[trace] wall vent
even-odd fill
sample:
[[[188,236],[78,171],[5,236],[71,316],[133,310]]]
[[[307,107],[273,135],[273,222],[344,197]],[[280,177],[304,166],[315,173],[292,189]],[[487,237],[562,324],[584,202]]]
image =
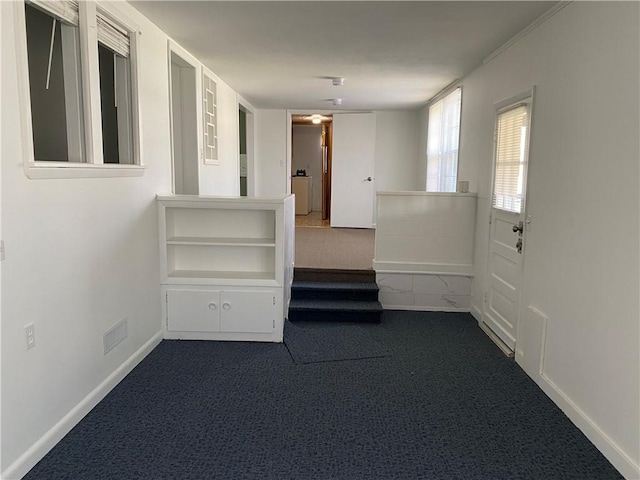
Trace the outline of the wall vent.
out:
[[[104,348],[104,352],[105,356],[108,353],[127,337],[127,318],[125,318],[114,326],[103,335]]]

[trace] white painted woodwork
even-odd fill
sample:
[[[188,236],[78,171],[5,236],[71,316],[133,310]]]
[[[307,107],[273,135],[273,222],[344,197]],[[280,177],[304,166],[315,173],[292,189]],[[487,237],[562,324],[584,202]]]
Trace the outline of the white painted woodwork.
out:
[[[374,258],[373,263],[380,291],[380,300],[385,308],[392,309],[431,311],[469,311],[470,304],[471,282],[473,275],[473,241],[477,200],[475,194],[411,192],[377,192],[377,220]]]
[[[200,111],[198,86],[199,82],[198,65],[197,61],[186,52],[170,41],[168,50],[170,70],[171,112],[173,182],[173,191],[177,194],[188,194],[197,195],[199,191],[199,152],[201,141],[199,137],[199,126],[198,115]]]
[[[196,332],[211,331],[220,331],[220,291],[167,290],[166,296],[167,314],[167,330],[172,331]]]
[[[375,113],[347,113],[333,115],[332,179],[331,204],[331,227],[366,228],[373,228],[375,197],[375,160],[376,118]]]
[[[281,342],[283,337],[283,308],[289,304],[284,298],[283,288],[244,286],[230,286],[212,287],[205,285],[164,285],[162,289],[162,309],[165,339],[235,341]]]
[[[517,251],[516,246],[519,236],[512,229],[517,225],[523,215],[517,214],[496,209],[492,209],[490,232],[490,249],[488,263],[488,276],[487,295],[482,320],[513,352],[515,345],[517,332],[522,273],[522,254]]]
[[[167,338],[214,340],[233,340],[282,342],[285,313],[289,303],[293,265],[294,196],[267,198],[241,197],[158,196],[158,207],[160,239],[160,262]]]
[[[377,218],[375,248],[373,265],[376,272],[393,273],[404,273],[409,272],[439,274],[454,274],[473,275],[473,254],[476,204],[477,200],[475,194],[411,192],[377,192]]]
[[[220,331],[225,332],[266,333],[271,333],[275,329],[276,303],[276,289],[272,292],[258,291],[224,291],[221,295],[221,316]]]

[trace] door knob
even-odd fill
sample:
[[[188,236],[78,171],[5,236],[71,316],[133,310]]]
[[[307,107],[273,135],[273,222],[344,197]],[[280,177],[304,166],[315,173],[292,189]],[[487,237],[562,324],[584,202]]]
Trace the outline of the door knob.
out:
[[[232,307],[231,306],[230,303],[226,302],[224,303],[223,304],[223,309],[228,310]]]
[[[372,181],[372,177],[370,176],[364,179],[364,181],[372,182],[370,181]]]
[[[208,304],[208,308],[211,310],[216,310],[217,308],[217,304],[212,302]]]
[[[517,224],[519,225],[513,225],[512,230],[514,233],[518,233],[521,235],[523,232],[523,221],[521,221]]]

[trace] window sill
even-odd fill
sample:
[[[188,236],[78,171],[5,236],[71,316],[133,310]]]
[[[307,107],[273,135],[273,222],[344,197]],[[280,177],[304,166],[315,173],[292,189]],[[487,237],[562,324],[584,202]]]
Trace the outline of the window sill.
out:
[[[126,177],[135,177],[142,176],[145,170],[145,166],[137,165],[105,164],[90,164],[59,162],[31,162],[25,165],[25,173],[29,179],[52,179],[75,178],[103,178]]]

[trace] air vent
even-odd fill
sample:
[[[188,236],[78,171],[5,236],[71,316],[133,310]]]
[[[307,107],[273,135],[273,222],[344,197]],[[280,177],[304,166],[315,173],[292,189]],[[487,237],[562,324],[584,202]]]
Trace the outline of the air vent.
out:
[[[108,353],[127,337],[127,319],[125,318],[117,324],[104,334],[103,338],[104,344],[104,352],[105,356]]]

